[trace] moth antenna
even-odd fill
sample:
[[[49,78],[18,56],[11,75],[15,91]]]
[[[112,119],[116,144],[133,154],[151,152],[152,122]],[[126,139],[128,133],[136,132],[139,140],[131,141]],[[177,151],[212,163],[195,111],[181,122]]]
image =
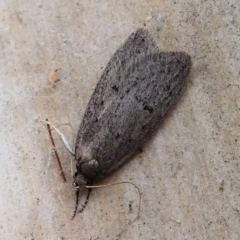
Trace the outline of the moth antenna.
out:
[[[64,135],[52,124],[48,121],[42,120],[40,121],[47,123],[49,125],[57,132],[61,139],[66,149],[74,156],[75,156],[75,153],[70,146]]]
[[[87,197],[84,203],[81,208],[78,212],[83,212],[85,208],[87,205],[89,198],[90,194],[92,190],[91,188],[88,188],[88,192]]]
[[[86,185],[85,187],[90,189],[95,188],[99,188],[111,186],[121,184],[130,184],[134,186],[138,191],[139,197],[138,212],[136,219],[138,218],[140,214],[141,198],[141,192],[138,186],[131,182],[125,181],[121,182],[113,183],[101,185],[91,185],[93,186]]]
[[[76,199],[75,208],[73,213],[72,220],[73,220],[76,215],[79,201],[79,188],[76,188]]]
[[[72,221],[76,215],[79,202],[79,188],[76,188],[76,200],[74,212],[72,217]],[[90,194],[92,190],[92,189],[89,188],[88,191],[88,193],[85,201],[81,208],[78,212],[83,212],[83,211],[85,208],[88,202]]]

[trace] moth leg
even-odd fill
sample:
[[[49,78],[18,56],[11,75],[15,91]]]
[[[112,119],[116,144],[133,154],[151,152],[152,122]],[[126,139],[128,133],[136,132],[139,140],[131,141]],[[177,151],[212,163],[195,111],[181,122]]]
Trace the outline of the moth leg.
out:
[[[81,208],[78,212],[83,212],[88,202],[90,194],[92,189],[90,188],[89,187],[87,197],[84,203]]]
[[[76,200],[74,212],[72,217],[72,221],[76,215],[79,201],[79,188],[76,188]]]

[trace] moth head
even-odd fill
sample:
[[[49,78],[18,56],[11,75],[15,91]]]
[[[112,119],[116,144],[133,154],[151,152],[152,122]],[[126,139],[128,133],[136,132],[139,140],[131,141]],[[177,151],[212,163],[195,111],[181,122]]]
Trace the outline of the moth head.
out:
[[[91,160],[83,162],[77,163],[76,165],[77,171],[74,176],[74,180],[73,185],[74,186],[78,189],[83,186],[85,186],[90,183],[92,179],[94,179],[98,170],[98,163],[95,159],[91,159]]]
[[[74,186],[78,189],[79,188],[82,186],[83,186],[87,185],[87,181],[85,179],[83,175],[78,172],[76,172],[74,176],[74,180],[73,185]]]

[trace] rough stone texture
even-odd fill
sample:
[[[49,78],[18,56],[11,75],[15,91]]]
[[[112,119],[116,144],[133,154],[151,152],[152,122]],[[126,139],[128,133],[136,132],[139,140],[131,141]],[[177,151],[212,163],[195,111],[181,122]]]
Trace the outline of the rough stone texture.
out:
[[[157,0],[147,1],[126,0],[122,1],[71,1],[1,0],[0,5],[0,139],[1,143],[0,162],[0,239],[74,239],[94,240],[123,239],[169,239],[240,239],[240,168],[239,164],[240,152],[239,148],[240,134],[240,85],[239,81],[240,39],[240,5],[237,0],[227,1],[161,1]],[[70,140],[74,139],[86,106],[97,81],[111,56],[128,35],[140,27],[147,27],[152,34],[160,49],[167,51],[185,51],[192,56],[193,68],[187,88],[177,107],[170,113],[162,126],[140,155],[136,156],[113,175],[106,179],[103,183],[131,181],[142,189],[142,200],[140,218],[130,224],[137,214],[139,200],[137,191],[130,185],[123,184],[94,190],[87,208],[72,221],[71,216],[74,206],[75,196],[70,169],[71,156],[66,151],[55,133],[54,136],[67,178],[67,182],[63,183],[53,156],[47,130],[40,120],[48,118],[63,131]],[[60,81],[53,85],[49,80],[49,76],[52,71],[59,68]],[[132,205],[132,212],[128,205]]]

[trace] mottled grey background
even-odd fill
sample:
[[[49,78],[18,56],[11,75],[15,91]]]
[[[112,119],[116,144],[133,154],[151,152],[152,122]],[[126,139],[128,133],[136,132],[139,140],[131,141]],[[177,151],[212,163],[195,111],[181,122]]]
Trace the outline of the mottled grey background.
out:
[[[131,0],[117,1],[72,1],[0,0],[0,185],[0,239],[36,239],[92,240],[125,239],[141,240],[226,239],[240,239],[240,168],[239,164],[240,118],[240,85],[239,81],[240,39],[240,5],[237,0],[227,1],[196,0],[176,1],[135,1]],[[51,153],[52,148],[45,126],[39,121],[48,117],[73,142],[87,103],[103,69],[112,55],[131,33],[140,27],[147,28],[162,51],[185,51],[192,56],[193,67],[187,88],[177,107],[170,113],[162,126],[143,151],[113,175],[106,179],[103,183],[130,181],[139,186],[142,192],[142,200],[140,218],[130,224],[137,214],[139,195],[133,186],[124,184],[94,190],[87,208],[72,221],[71,217],[75,199],[75,191],[72,186],[71,167],[71,156],[63,147],[61,142],[54,132],[54,136],[67,178],[67,182],[63,183],[54,158]],[[59,82],[52,84],[49,80],[50,72],[59,68]],[[128,207],[132,203],[132,211]]]

